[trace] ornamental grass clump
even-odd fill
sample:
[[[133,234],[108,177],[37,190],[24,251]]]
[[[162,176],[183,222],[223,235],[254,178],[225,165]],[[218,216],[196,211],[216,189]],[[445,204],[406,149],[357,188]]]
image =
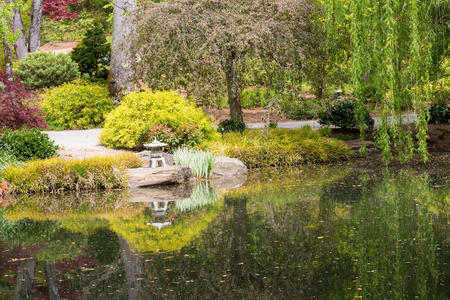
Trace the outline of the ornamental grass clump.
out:
[[[9,166],[3,171],[2,176],[10,185],[10,192],[15,193],[57,192],[61,191],[70,190],[80,191],[85,190],[103,190],[125,188],[127,184],[126,168],[138,167],[142,165],[142,161],[136,156],[130,153],[126,153],[115,156],[104,156],[82,159],[65,160],[61,158],[54,158],[43,160],[38,160],[27,162],[22,167]]]
[[[308,163],[326,163],[346,160],[351,156],[351,152],[343,142],[335,139],[323,137],[319,132],[311,130],[309,126],[304,128],[292,130],[287,129],[253,130],[247,130],[242,133],[227,133],[223,135],[222,141],[203,144],[202,148],[210,148],[215,155],[223,155],[240,159],[248,168],[292,166]]]
[[[174,153],[174,161],[176,165],[186,166],[192,169],[193,174],[197,177],[208,178],[212,175],[212,171],[216,163],[216,158],[211,151],[204,151],[187,148],[178,148]]]

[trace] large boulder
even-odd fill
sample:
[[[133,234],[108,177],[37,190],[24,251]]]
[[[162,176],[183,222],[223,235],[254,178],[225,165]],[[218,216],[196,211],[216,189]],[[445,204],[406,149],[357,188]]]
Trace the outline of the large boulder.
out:
[[[222,177],[226,177],[245,176],[248,172],[247,168],[244,163],[237,159],[223,156],[217,157],[217,161],[212,173],[212,178]]]
[[[190,168],[182,166],[168,166],[170,167],[151,168],[145,167],[133,169],[128,169],[128,188],[136,188],[163,185],[178,184],[190,182],[195,180],[193,176],[192,171]]]

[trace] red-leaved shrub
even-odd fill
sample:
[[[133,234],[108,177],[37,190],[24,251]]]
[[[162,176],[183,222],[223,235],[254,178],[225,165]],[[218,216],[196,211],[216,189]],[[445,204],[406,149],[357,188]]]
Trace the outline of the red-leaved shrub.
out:
[[[70,11],[70,7],[73,5],[77,5],[84,0],[44,0],[42,6],[42,13],[55,21],[61,20],[74,19],[78,19],[78,13]]]
[[[40,108],[33,104],[33,102],[38,96],[31,89],[20,82],[14,80],[10,81],[5,73],[0,72],[0,82],[2,82],[5,87],[0,93],[0,133],[3,127],[9,128],[15,130],[19,129],[23,127],[32,128],[37,127],[42,128],[47,126]]]

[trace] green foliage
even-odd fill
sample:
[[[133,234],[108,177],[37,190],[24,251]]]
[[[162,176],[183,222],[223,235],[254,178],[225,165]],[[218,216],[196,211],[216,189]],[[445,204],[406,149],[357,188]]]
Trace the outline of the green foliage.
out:
[[[45,133],[41,133],[38,129],[32,129],[30,130],[24,128],[15,131],[7,129],[0,136],[0,151],[6,151],[13,156],[16,160],[23,161],[38,159],[43,159],[55,156],[57,148]]]
[[[48,52],[35,52],[29,54],[18,62],[17,66],[14,71],[15,75],[19,77],[24,83],[33,88],[40,88],[56,86],[63,84],[63,83],[72,81],[79,77],[78,65],[72,61],[70,57],[64,54],[55,54]]]
[[[95,81],[100,80],[106,80],[108,76],[111,51],[111,46],[107,41],[105,35],[105,30],[102,24],[96,23],[93,27],[88,29],[82,41],[71,51],[71,58],[78,64],[81,75],[87,75],[90,79]]]
[[[17,159],[8,151],[2,150],[0,150],[0,183],[1,181],[1,173],[3,169],[10,165],[17,165],[18,163]]]
[[[74,83],[67,83],[52,89],[42,96],[43,100],[41,104],[42,109],[46,112],[46,120],[51,126],[62,129],[85,129],[99,127],[103,126],[105,115],[114,109],[114,105],[105,87],[100,85],[81,82]]]
[[[240,121],[234,120],[225,120],[220,122],[218,128],[218,132],[223,134],[224,133],[230,132],[237,131],[242,133],[246,128],[246,127],[245,123]]]
[[[445,105],[440,104],[436,105],[432,105],[429,109],[430,118],[428,122],[431,123],[437,124],[444,123],[449,123],[450,119],[450,109]]]
[[[268,126],[269,128],[273,129],[278,128],[278,123],[276,122],[270,122]]]
[[[11,184],[11,193],[55,192],[67,190],[96,190],[126,188],[127,182],[126,168],[131,168],[141,166],[142,162],[136,155],[124,153],[113,157],[109,156],[88,158],[81,160],[78,159],[66,160],[59,158],[54,158],[43,160],[30,161],[19,167],[10,166],[5,169],[2,174],[3,178]]]
[[[103,144],[109,147],[116,148],[135,149],[142,148],[142,145],[150,140],[149,133],[154,125],[164,125],[170,128],[175,134],[180,133],[183,128],[195,127],[200,133],[200,136],[194,133],[195,141],[189,141],[193,144],[209,140],[216,139],[218,135],[209,119],[200,108],[196,108],[194,104],[172,91],[161,91],[153,92],[149,89],[142,92],[134,92],[129,94],[124,97],[120,105],[107,116],[104,128],[100,135],[100,139]]]
[[[317,131],[312,131],[310,127],[302,127],[304,128],[294,130],[278,129],[264,130],[247,130],[242,133],[227,133],[223,135],[222,141],[206,143],[203,147],[207,149],[211,149],[215,155],[223,155],[240,159],[247,167],[252,168],[279,166],[292,166],[307,163],[320,163],[333,162],[345,160],[350,157],[350,152],[347,147],[343,142],[333,139],[322,137]]]
[[[249,89],[244,89],[241,93],[241,103],[242,107],[247,109],[250,108],[264,107],[268,105],[269,103],[269,99],[274,95],[275,91],[269,91],[264,89],[256,88],[247,88]]]
[[[283,101],[281,106],[281,110],[291,119],[298,120],[304,120],[313,119],[318,117],[322,109],[322,101],[319,99],[288,99]]]
[[[357,104],[355,101],[345,100],[331,104],[325,111],[321,113],[319,121],[321,125],[332,125],[346,129],[351,129],[358,128],[358,122],[356,118],[356,110]],[[364,122],[369,128],[373,128],[374,122],[367,109],[364,106],[363,113],[364,117],[363,118]]]
[[[318,132],[323,136],[327,137],[331,135],[331,128],[327,126],[323,127],[322,127],[318,129]]]
[[[180,147],[184,146],[193,147],[201,143],[203,137],[203,133],[196,124],[181,125],[177,132],[167,125],[161,124],[159,125],[154,125],[149,129],[148,134],[148,141],[153,140],[154,138],[169,145],[167,149],[170,153],[171,152]]]
[[[207,205],[213,204],[220,199],[220,195],[215,189],[213,185],[208,181],[204,181],[197,184],[193,189],[191,196],[187,199],[175,202],[176,209],[182,212],[195,210]]]
[[[173,153],[174,157],[174,161],[176,165],[186,166],[192,169],[194,176],[199,177],[207,178],[211,177],[211,173],[216,163],[216,157],[210,151],[206,151],[198,150],[187,148],[179,148]]]
[[[104,22],[108,16],[104,14],[99,14],[97,10],[95,14],[87,12],[81,12],[76,20],[63,20],[55,21],[50,18],[43,16],[42,20],[41,37],[42,44],[59,42],[62,41],[73,41],[81,39],[85,36],[85,34],[88,29],[93,27],[96,22]],[[107,25],[108,29],[110,24]]]

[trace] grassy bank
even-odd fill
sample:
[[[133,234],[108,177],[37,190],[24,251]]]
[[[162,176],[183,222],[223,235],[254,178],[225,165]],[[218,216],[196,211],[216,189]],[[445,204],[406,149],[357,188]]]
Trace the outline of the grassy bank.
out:
[[[240,159],[248,168],[254,168],[280,166],[293,166],[308,163],[327,163],[341,161],[349,159],[351,154],[348,148],[342,141],[322,136],[319,132],[311,130],[312,129],[308,127],[292,130],[288,129],[254,130],[247,130],[242,133],[225,133],[220,141],[203,144],[203,148],[212,150],[214,154],[227,156]]]
[[[138,157],[130,153],[125,153],[114,156],[106,156],[81,159],[66,160],[59,158],[54,158],[43,160],[37,160],[28,162],[20,166],[9,166],[2,171],[2,177],[10,184],[10,192],[17,193],[54,192],[68,190],[77,190],[75,191],[125,188],[127,184],[126,168],[132,168],[141,166],[142,162]]]

